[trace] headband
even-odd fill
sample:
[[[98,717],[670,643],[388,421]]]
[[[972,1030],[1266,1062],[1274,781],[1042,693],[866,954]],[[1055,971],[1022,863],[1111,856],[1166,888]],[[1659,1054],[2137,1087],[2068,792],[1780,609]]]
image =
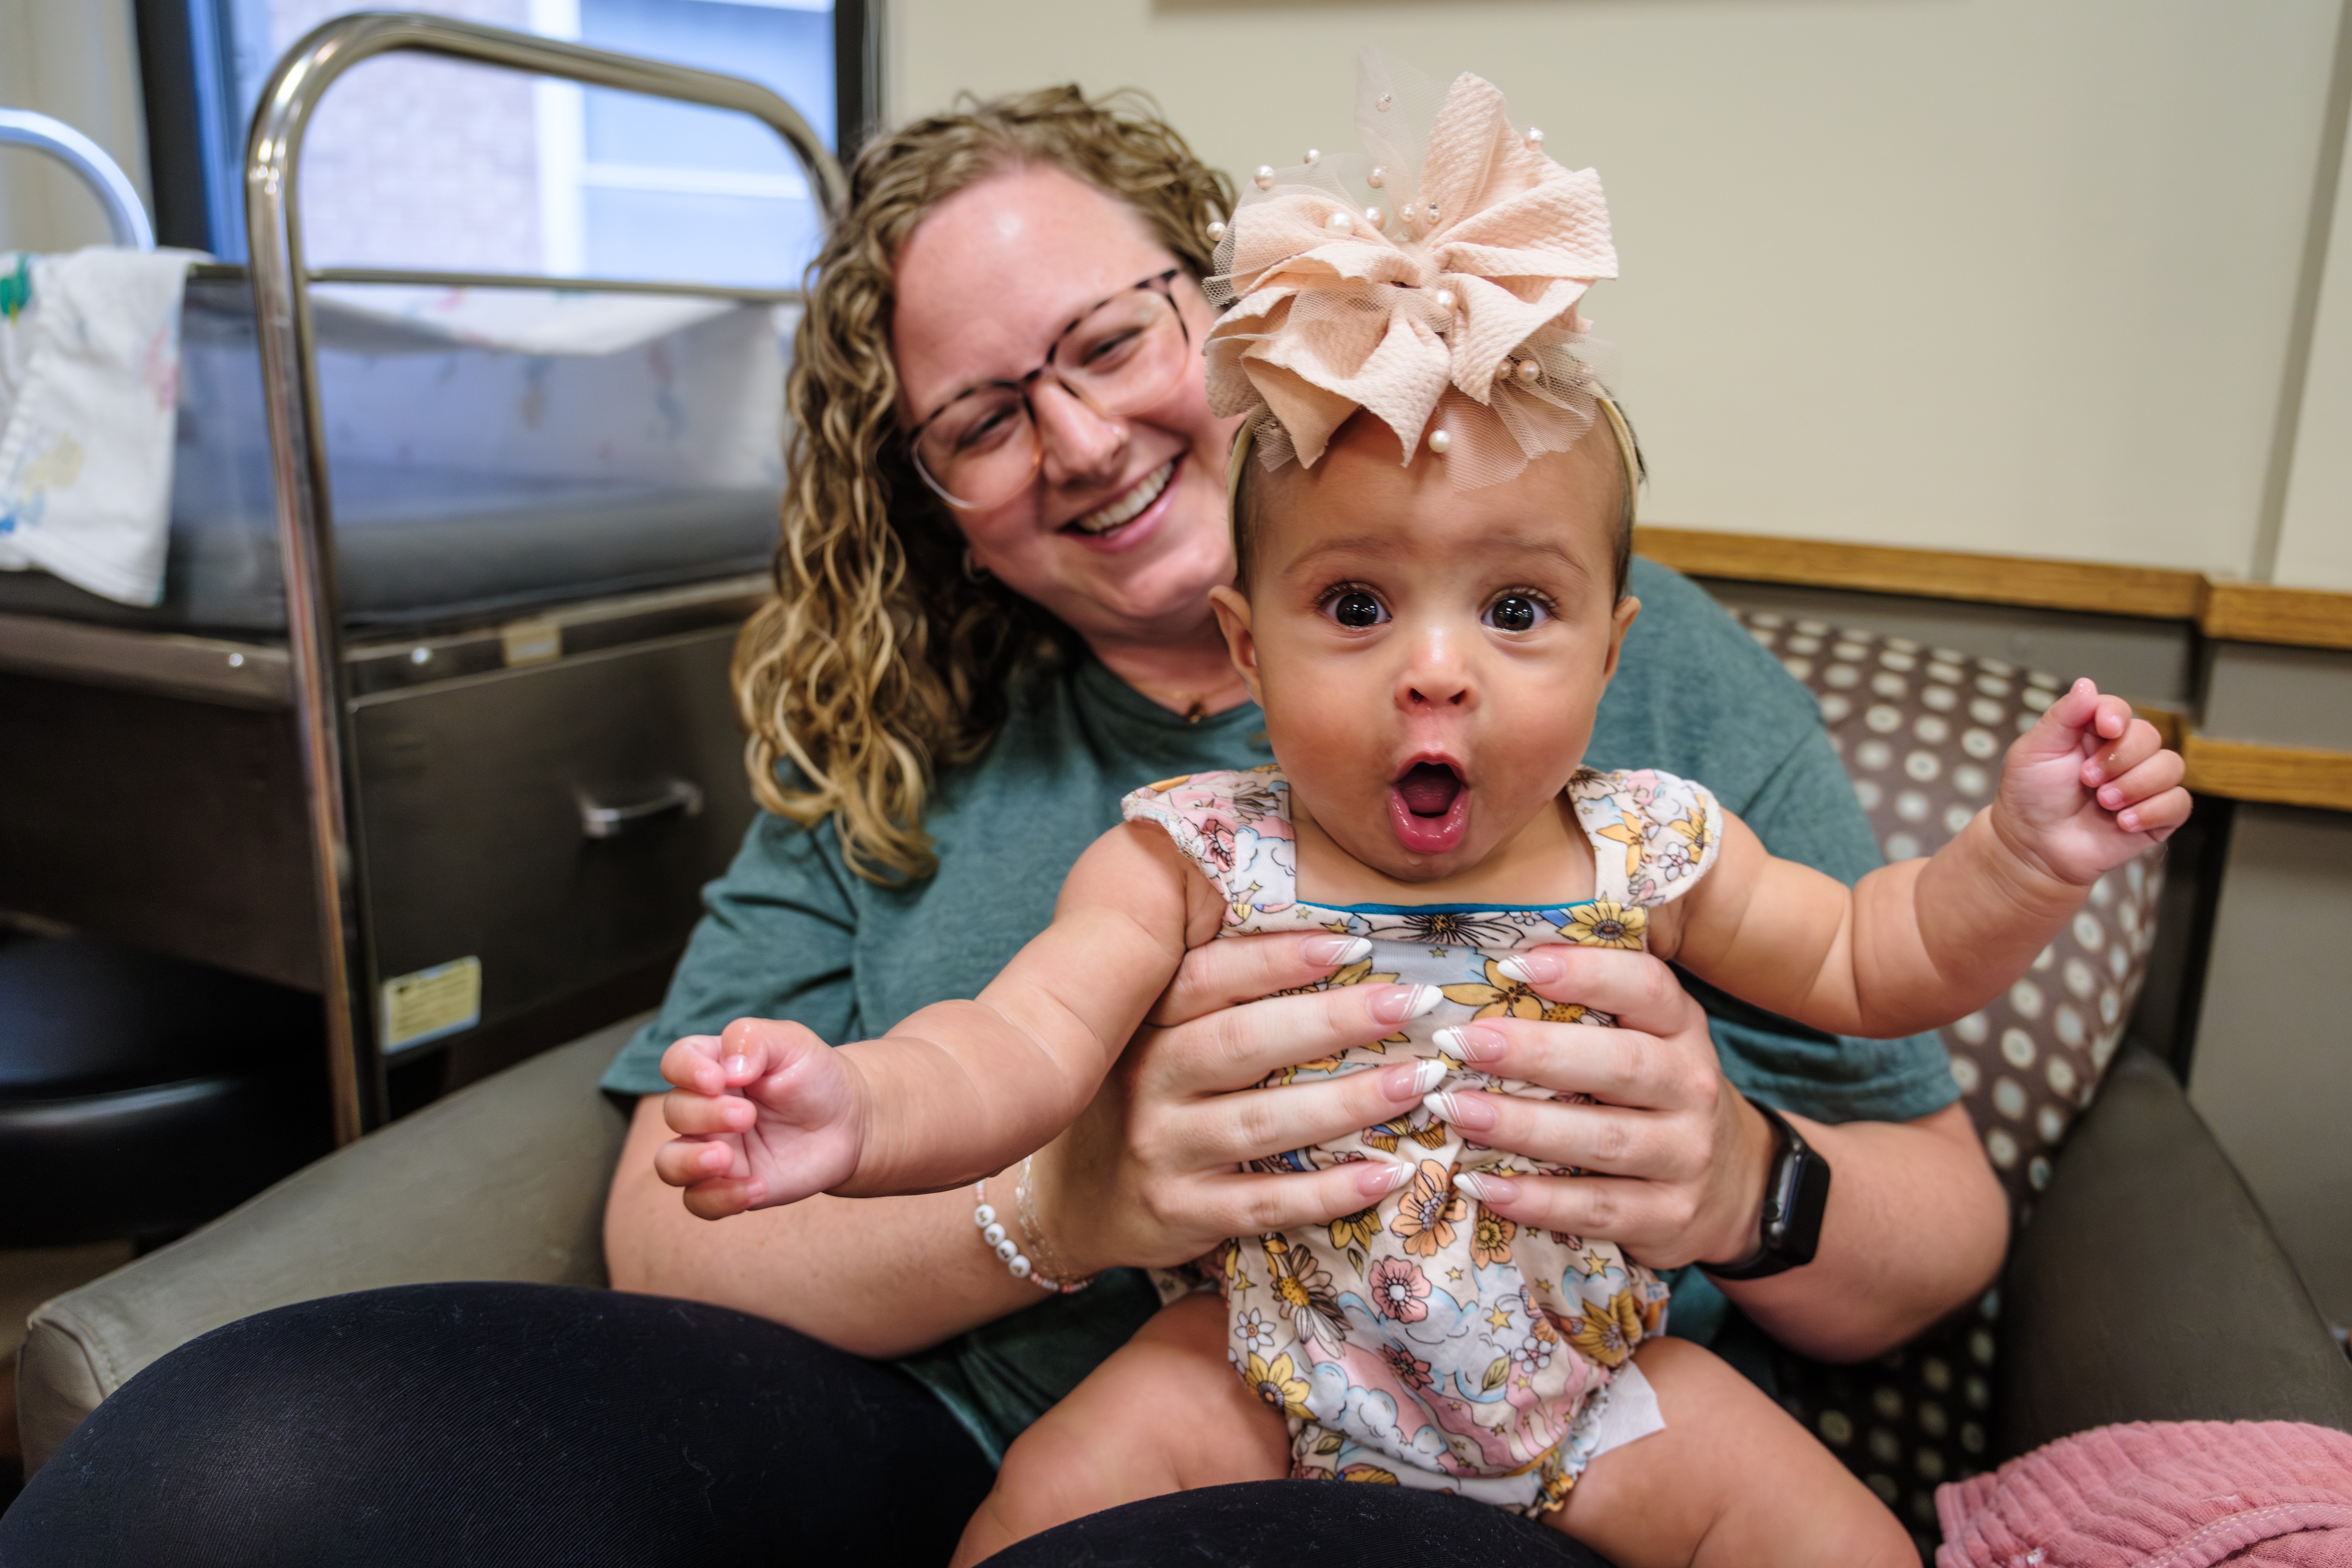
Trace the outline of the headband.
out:
[[[1218,416],[1246,415],[1247,442],[1269,470],[1295,458],[1311,468],[1340,425],[1360,409],[1381,419],[1398,436],[1402,461],[1444,460],[1457,489],[1507,481],[1536,457],[1572,447],[1606,404],[1580,301],[1592,282],[1617,275],[1605,199],[1593,171],[1570,172],[1543,153],[1540,131],[1514,132],[1496,88],[1466,72],[1442,97],[1366,53],[1360,73],[1357,124],[1371,156],[1309,153],[1286,171],[1262,166],[1226,225],[1215,229],[1218,272],[1206,284],[1212,300],[1226,308],[1205,341],[1209,403]]]
[[[1636,519],[1639,488],[1643,476],[1643,466],[1631,427],[1613,398],[1603,392],[1594,394],[1595,405],[1609,425],[1620,453],[1626,481],[1625,521],[1630,527]],[[1230,449],[1226,479],[1226,496],[1230,528],[1238,522],[1239,490],[1246,461],[1255,447],[1256,425],[1246,421],[1237,429]]]

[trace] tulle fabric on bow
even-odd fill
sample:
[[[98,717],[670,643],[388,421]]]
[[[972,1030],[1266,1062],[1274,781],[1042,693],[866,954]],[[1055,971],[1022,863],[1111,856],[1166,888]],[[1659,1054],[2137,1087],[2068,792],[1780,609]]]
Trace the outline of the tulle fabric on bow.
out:
[[[1263,170],[1236,207],[1220,244],[1209,296],[1226,309],[1205,342],[1209,401],[1217,415],[1250,414],[1256,451],[1269,470],[1294,458],[1311,468],[1339,426],[1360,407],[1395,432],[1407,464],[1423,450],[1438,452],[1459,489],[1506,481],[1542,453],[1566,451],[1592,426],[1601,388],[1593,364],[1599,349],[1577,307],[1592,282],[1618,274],[1604,195],[1593,170],[1570,171],[1542,153],[1539,134],[1513,130],[1499,89],[1473,74],[1459,76],[1430,118],[1433,89],[1402,77],[1368,54],[1360,71],[1357,126],[1374,156],[1319,153],[1284,171]]]

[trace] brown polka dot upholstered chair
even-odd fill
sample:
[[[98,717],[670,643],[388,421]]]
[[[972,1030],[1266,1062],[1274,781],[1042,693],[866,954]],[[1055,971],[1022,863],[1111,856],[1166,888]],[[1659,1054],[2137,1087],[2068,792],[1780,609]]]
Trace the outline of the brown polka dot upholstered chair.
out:
[[[1931,854],[1991,799],[2006,750],[2063,689],[2058,678],[1912,640],[1761,612],[1734,615],[1818,699],[1824,721],[1888,861]],[[2116,1057],[2146,973],[2165,868],[2160,847],[2104,877],[2074,920],[2002,998],[1941,1030],[1955,1082],[2020,1226],[2028,1225],[2077,1121],[2093,1103]],[[2009,1457],[1997,1438],[2003,1389],[2004,1292],[1998,1289],[1901,1351],[1864,1366],[1831,1367],[1775,1350],[1769,1357],[1780,1400],[1906,1521],[1928,1553],[1937,1536],[1933,1489]]]

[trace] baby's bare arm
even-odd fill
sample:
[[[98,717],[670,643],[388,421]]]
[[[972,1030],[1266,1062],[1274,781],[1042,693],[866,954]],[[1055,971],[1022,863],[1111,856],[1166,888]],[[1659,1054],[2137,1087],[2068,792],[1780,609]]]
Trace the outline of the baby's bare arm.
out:
[[[977,998],[924,1007],[880,1038],[834,1048],[799,1025],[739,1019],[720,1036],[680,1039],[664,1056],[665,1118],[679,1137],[655,1155],[661,1180],[684,1189],[688,1210],[712,1220],[826,1192],[851,1197],[940,1191],[993,1173],[1049,1142],[1083,1110],[1189,949],[1213,935],[1223,909],[1215,891],[1158,827],[1124,826],[1097,839],[1066,878],[1054,920]]]
[[[2080,681],[2011,750],[1998,798],[1933,857],[1873,870],[1850,890],[1825,874],[1769,856],[1752,832],[1727,815],[1718,863],[1666,923],[1660,951],[1727,991],[1814,1026],[1842,1034],[1885,1038],[1942,1025],[1981,1005],[2012,984],[2074,912],[2099,875],[2162,839],[2188,815],[2179,759],[2123,703]]]
[[[880,1038],[841,1048],[863,1087],[865,1135],[854,1175],[828,1190],[848,1196],[934,1190],[989,1174],[1048,1142],[1076,1118],[1191,947],[1213,936],[1223,910],[1208,882],[1157,826],[1128,824],[1105,835],[1082,856],[1064,884],[1052,926],[1026,945],[975,1000],[941,1003],[918,1011]]]

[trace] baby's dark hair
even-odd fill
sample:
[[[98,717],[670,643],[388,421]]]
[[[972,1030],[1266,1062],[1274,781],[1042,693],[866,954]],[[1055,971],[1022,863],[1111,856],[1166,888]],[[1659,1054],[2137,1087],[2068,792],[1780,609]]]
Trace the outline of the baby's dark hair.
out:
[[[1619,519],[1612,544],[1613,597],[1622,600],[1628,589],[1639,486],[1647,480],[1646,462],[1634,430],[1621,405],[1613,405],[1624,425],[1626,443],[1610,442],[1610,447],[1620,453],[1620,496]],[[1253,455],[1243,459],[1231,501],[1231,523],[1235,565],[1234,587],[1247,596],[1254,552],[1258,535],[1263,477],[1257,471],[1261,467]],[[1609,423],[1606,410],[1598,411],[1588,437],[1601,431]],[[1633,471],[1625,474],[1623,454],[1630,450]]]

